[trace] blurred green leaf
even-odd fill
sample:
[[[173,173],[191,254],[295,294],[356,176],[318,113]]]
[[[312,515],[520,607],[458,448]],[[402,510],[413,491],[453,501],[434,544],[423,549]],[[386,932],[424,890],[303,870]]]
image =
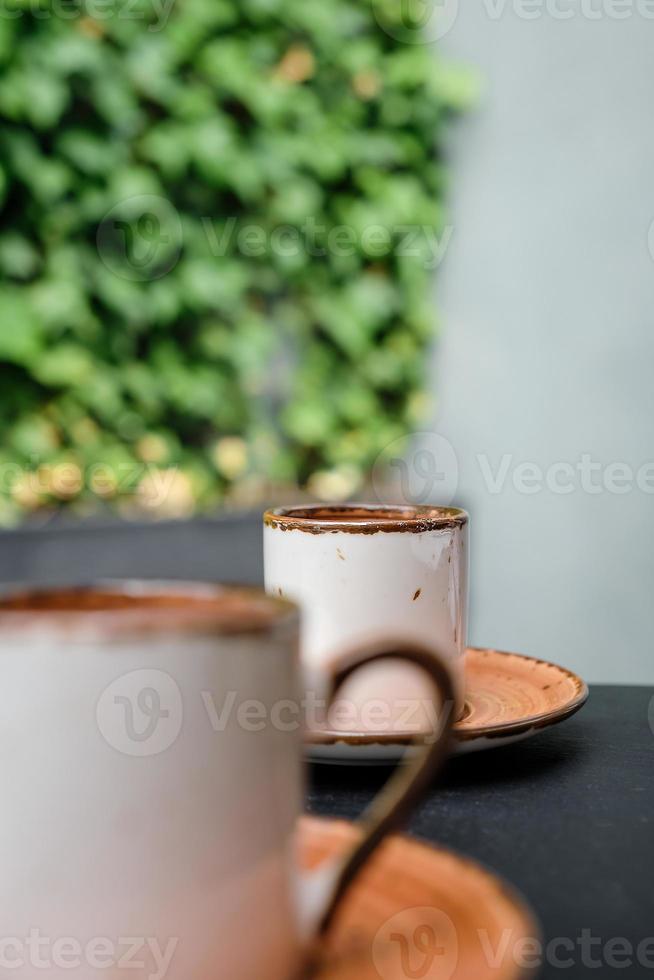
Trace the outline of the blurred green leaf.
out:
[[[26,366],[30,366],[35,363],[42,348],[43,336],[41,324],[25,295],[16,288],[0,287],[0,362],[5,361]]]
[[[441,151],[449,118],[474,100],[478,81],[471,73],[443,62],[432,46],[398,41],[414,13],[400,0],[135,0],[117,6],[94,0],[55,9],[48,0],[6,0],[0,27],[0,284],[1,463],[77,465],[84,473],[75,495],[36,494],[20,481],[0,489],[0,523],[14,523],[21,514],[53,502],[83,509],[113,503],[128,512],[146,506],[157,476],[171,480],[162,515],[240,499],[251,504],[279,483],[357,489],[384,448],[419,423],[427,351],[436,327],[430,287],[442,239],[448,176]],[[107,466],[114,475],[93,485],[88,468]],[[225,445],[240,465],[225,464]]]
[[[21,279],[26,279],[33,275],[39,266],[39,255],[32,243],[18,233],[8,232],[0,238],[0,268],[7,277]]]
[[[42,384],[50,386],[72,386],[81,385],[89,380],[93,372],[93,362],[89,354],[83,347],[73,344],[65,343],[44,351],[34,369],[34,375]]]

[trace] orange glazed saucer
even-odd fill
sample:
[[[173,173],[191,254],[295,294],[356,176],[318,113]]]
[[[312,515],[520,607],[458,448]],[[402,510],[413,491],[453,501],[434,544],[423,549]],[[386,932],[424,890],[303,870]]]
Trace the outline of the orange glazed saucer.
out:
[[[465,701],[462,716],[454,726],[454,753],[460,754],[492,748],[525,739],[541,730],[565,720],[581,708],[589,696],[587,685],[579,676],[558,665],[519,654],[479,648],[470,648],[466,651],[465,672]],[[404,709],[397,707],[396,717],[391,717],[382,729],[361,725],[356,730],[346,724],[314,724],[306,735],[308,756],[313,762],[385,764],[400,761],[421,729],[403,727]],[[402,706],[402,691],[393,690],[393,704]],[[429,730],[425,719],[425,733]]]
[[[313,980],[520,980],[533,973],[534,956],[539,944],[539,931],[531,914],[521,898],[505,883],[475,863],[450,852],[400,835],[389,838],[351,889],[307,975]],[[300,822],[300,852],[306,868],[347,851],[359,833],[351,823],[305,817]]]

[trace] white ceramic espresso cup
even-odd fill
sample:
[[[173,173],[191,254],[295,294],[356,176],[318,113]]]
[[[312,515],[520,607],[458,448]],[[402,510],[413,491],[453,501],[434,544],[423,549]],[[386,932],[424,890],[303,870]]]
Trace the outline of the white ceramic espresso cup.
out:
[[[460,509],[428,506],[392,506],[361,504],[299,506],[269,510],[264,515],[265,588],[271,594],[290,598],[302,607],[302,658],[310,668],[319,668],[344,649],[362,647],[382,641],[414,642],[426,649],[437,649],[446,659],[455,677],[458,714],[463,706],[468,586],[468,515]],[[429,726],[430,691],[424,680],[403,667],[388,663],[352,680],[345,692],[353,714],[332,722],[331,727],[364,735],[373,730],[385,733],[410,725],[418,730]]]
[[[22,979],[67,980],[73,975],[89,980],[293,980],[312,941],[327,925],[343,893],[378,842],[416,800],[446,752],[446,730],[425,749],[412,772],[373,806],[357,848],[342,860],[302,875],[295,861],[295,829],[302,807],[302,720],[299,701],[298,612],[292,604],[257,591],[201,585],[117,583],[91,588],[29,593],[13,590],[0,596],[0,770],[4,795],[0,815],[0,974]],[[450,673],[436,655],[406,648],[404,655],[427,671],[445,699],[451,695]],[[356,653],[326,667],[324,677],[334,688],[362,663],[385,656],[383,648]]]

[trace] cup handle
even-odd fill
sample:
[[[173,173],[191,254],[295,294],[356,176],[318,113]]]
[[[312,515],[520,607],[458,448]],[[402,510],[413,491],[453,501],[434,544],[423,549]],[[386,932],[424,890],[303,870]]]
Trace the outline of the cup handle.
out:
[[[383,646],[349,653],[338,659],[328,670],[330,705],[344,683],[355,671],[368,664],[389,659],[406,661],[419,667],[429,674],[443,705],[439,720],[439,730],[434,733],[434,739],[417,736],[414,743],[424,745],[424,750],[407,767],[398,767],[389,781],[375,798],[357,823],[363,834],[350,852],[336,861],[327,861],[314,870],[302,875],[300,882],[300,902],[303,931],[308,939],[322,936],[328,928],[346,892],[383,839],[401,823],[425,793],[448,754],[456,695],[452,676],[443,658],[434,650],[404,641],[384,642]]]

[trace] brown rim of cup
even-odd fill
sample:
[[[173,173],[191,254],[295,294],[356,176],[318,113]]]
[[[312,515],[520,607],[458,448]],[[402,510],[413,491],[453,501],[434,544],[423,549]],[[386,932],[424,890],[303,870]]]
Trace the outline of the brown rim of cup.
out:
[[[132,636],[178,634],[230,635],[265,634],[298,621],[299,613],[296,606],[288,600],[271,596],[257,587],[222,585],[206,582],[151,581],[139,580],[109,580],[90,585],[55,587],[4,586],[0,590],[0,634],[9,630],[30,628],[62,631],[70,635],[80,633],[107,636]]]
[[[371,534],[381,532],[402,532],[419,533],[432,530],[450,530],[464,526],[468,520],[468,514],[460,508],[420,505],[390,505],[353,503],[334,505],[315,504],[273,508],[266,511],[263,516],[265,526],[281,530],[298,530],[316,534],[340,532],[363,534]]]

